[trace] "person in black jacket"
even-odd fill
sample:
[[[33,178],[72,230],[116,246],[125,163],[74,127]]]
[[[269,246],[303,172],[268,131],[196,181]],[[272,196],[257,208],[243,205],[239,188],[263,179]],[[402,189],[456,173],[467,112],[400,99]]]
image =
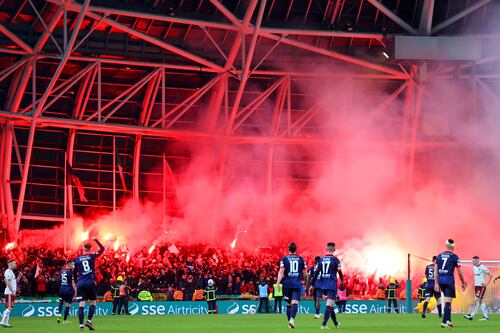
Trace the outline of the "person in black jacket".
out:
[[[113,315],[115,315],[118,308],[118,306],[120,302],[120,288],[123,283],[123,277],[119,275],[115,283],[111,285],[111,290],[113,298],[112,316]]]
[[[394,305],[394,309],[395,313],[399,313],[399,311],[397,299],[397,290],[400,286],[400,285],[395,279],[391,278],[390,282],[387,286],[385,291],[386,295],[387,303],[387,313],[392,313],[392,305]]]

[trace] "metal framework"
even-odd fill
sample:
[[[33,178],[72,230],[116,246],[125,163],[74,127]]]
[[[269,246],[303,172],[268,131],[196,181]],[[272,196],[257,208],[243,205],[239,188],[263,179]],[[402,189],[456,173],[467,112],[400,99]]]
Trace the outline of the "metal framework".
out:
[[[312,80],[341,80],[361,82],[380,82],[389,93],[366,113],[366,126],[381,113],[395,107],[394,100],[403,100],[400,135],[390,140],[355,143],[399,149],[407,166],[408,184],[412,185],[418,151],[463,145],[451,139],[434,141],[423,138],[420,128],[426,85],[429,80],[461,79],[472,83],[475,92],[481,90],[496,101],[499,97],[490,83],[500,79],[500,73],[492,73],[487,65],[499,61],[498,55],[487,54],[477,63],[436,65],[429,63],[395,63],[381,56],[388,38],[396,34],[413,35],[460,34],[468,22],[495,20],[494,2],[489,0],[468,1],[464,8],[452,1],[307,0],[189,1],[153,1],[41,0],[15,1],[3,0],[0,6],[0,152],[1,157],[0,216],[10,238],[15,238],[23,224],[43,226],[48,222],[58,222],[89,207],[111,207],[110,190],[114,157],[111,147],[116,138],[118,152],[124,154],[129,186],[135,199],[159,195],[142,185],[145,175],[160,175],[159,170],[146,170],[142,164],[166,163],[171,175],[175,174],[174,164],[185,157],[174,153],[164,158],[160,151],[152,152],[148,147],[159,140],[165,143],[180,141],[220,142],[222,146],[214,219],[225,187],[227,155],[233,145],[267,145],[267,154],[261,158],[266,169],[265,186],[267,195],[272,196],[274,182],[280,177],[273,174],[274,166],[280,163],[300,163],[304,161],[279,161],[274,152],[282,145],[313,147],[352,143],[324,138],[316,117],[325,109],[310,101],[311,93],[300,89]],[[77,171],[89,179],[84,185],[89,192],[89,203],[76,202],[70,185],[65,196],[63,175],[65,156]],[[481,34],[485,51],[499,36]],[[53,159],[45,161],[34,154],[44,150]],[[68,200],[68,212],[64,211],[63,200]],[[175,194],[175,180],[168,191]],[[270,117],[257,117],[267,112]],[[120,198],[128,194],[120,190]]]

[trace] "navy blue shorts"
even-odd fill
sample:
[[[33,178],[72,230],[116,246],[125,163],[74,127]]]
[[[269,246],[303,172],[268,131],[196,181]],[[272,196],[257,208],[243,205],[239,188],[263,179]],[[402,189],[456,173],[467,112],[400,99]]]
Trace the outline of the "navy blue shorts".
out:
[[[293,300],[300,301],[301,295],[301,288],[284,288],[283,293],[285,302],[289,302]]]
[[[435,297],[437,299],[441,297],[441,293],[434,290],[434,288],[426,288],[424,292],[424,296],[427,298],[428,297]]]
[[[97,295],[96,288],[95,284],[79,284],[77,287],[77,295],[76,299],[78,302],[83,301],[94,301],[97,299]]]
[[[440,283],[439,286],[441,290],[444,295],[444,297],[447,297],[456,298],[456,294],[455,285],[453,284],[444,283]]]
[[[73,297],[74,293],[59,293],[59,301],[61,302],[68,303],[72,303],[73,299]]]
[[[337,292],[337,290],[322,290],[324,295],[325,295],[327,299],[331,299],[336,300]]]

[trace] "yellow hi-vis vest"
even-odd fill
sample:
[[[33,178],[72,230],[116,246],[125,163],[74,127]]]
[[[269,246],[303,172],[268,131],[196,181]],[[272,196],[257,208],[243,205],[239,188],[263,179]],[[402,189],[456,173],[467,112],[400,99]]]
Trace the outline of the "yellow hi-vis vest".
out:
[[[278,284],[274,284],[273,287],[274,298],[275,297],[283,297],[283,285],[281,284],[279,284],[279,292],[278,289]]]
[[[145,290],[142,290],[138,295],[138,300],[141,301],[153,301],[153,299],[152,295],[149,291]]]

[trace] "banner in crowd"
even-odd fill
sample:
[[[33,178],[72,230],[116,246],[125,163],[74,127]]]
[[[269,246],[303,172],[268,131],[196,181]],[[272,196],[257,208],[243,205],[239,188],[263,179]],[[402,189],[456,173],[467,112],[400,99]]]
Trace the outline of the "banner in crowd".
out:
[[[195,302],[186,301],[186,302],[179,301],[169,302],[166,301],[162,302],[133,302],[129,303],[129,311],[131,315],[199,315],[208,313],[206,303],[201,301]],[[58,303],[54,302],[50,303],[16,303],[12,316],[35,317],[59,316]],[[257,311],[258,301],[217,301],[218,314],[255,314]],[[346,313],[353,314],[366,314],[385,313],[387,304],[383,301],[348,301],[346,307]],[[112,302],[102,302],[97,304],[95,315],[100,316],[111,315],[112,309]],[[314,314],[314,306],[313,301],[301,301],[299,308],[299,313],[304,314]],[[71,308],[70,313],[71,316],[77,316],[78,304],[74,303]],[[399,305],[401,314],[407,311],[402,301]],[[270,312],[272,312],[274,303],[270,301]],[[282,313],[286,311],[285,306],[283,301]],[[88,312],[88,305],[85,311]]]

